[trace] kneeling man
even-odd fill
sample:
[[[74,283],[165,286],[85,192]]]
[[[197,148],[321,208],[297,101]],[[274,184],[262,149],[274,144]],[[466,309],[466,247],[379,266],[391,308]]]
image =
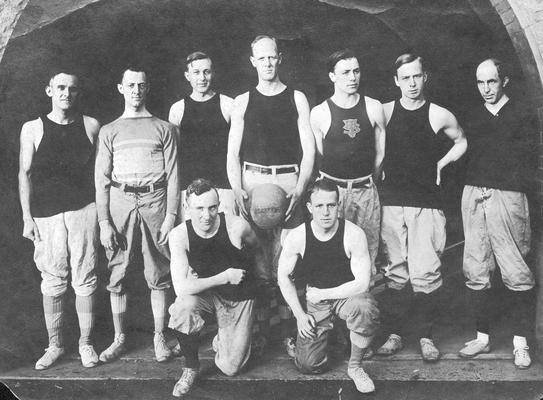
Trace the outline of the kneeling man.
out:
[[[169,324],[180,344],[181,350],[185,357],[185,367],[181,377],[174,387],[173,395],[179,397],[189,392],[198,374],[199,365],[198,352],[198,334],[204,326],[204,315],[215,312],[219,330],[213,341],[213,348],[216,352],[215,363],[222,372],[229,376],[235,375],[245,364],[250,356],[252,327],[254,316],[253,310],[255,290],[250,251],[256,243],[256,237],[248,222],[240,217],[218,213],[219,199],[217,190],[208,180],[198,179],[190,184],[186,191],[186,198],[190,219],[172,230],[169,239],[171,254],[171,275],[177,298],[169,309],[171,317]]]
[[[333,318],[338,317],[346,321],[347,326],[350,331],[351,351],[347,372],[360,392],[366,393],[375,391],[373,383],[360,364],[367,351],[379,324],[379,313],[376,302],[368,291],[371,272],[371,266],[366,237],[362,229],[349,221],[338,218],[338,203],[339,195],[337,185],[327,180],[317,180],[309,189],[307,207],[313,218],[291,231],[287,237],[279,260],[278,279],[281,291],[296,317],[298,330],[295,361],[296,366],[304,373],[320,373],[326,369],[328,360],[327,353],[328,332],[333,328]],[[307,281],[306,299],[307,307],[303,309],[297,295],[295,286],[291,278],[298,260],[300,271]]]

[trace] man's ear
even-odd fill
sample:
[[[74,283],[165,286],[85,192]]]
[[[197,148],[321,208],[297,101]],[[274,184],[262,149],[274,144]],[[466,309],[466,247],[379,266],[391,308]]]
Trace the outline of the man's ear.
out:
[[[123,94],[123,85],[119,83],[118,85],[117,83],[117,88],[119,92],[119,93]]]
[[[52,89],[50,85],[47,85],[45,88],[45,93],[46,93],[48,97],[52,97],[53,93]]]

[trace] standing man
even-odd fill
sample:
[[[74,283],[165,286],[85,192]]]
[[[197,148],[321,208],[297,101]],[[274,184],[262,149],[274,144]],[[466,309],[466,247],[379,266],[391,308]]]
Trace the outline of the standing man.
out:
[[[379,243],[380,217],[380,203],[374,180],[378,178],[385,152],[385,116],[380,102],[367,96],[361,96],[358,92],[360,81],[360,66],[355,53],[347,48],[333,53],[327,59],[329,77],[334,85],[334,95],[311,110],[310,120],[320,158],[319,169],[320,177],[336,184],[340,193],[339,206],[339,217],[349,220],[363,229],[366,235],[372,268],[375,273],[375,264]]]
[[[465,185],[462,198],[462,211],[465,240],[463,267],[472,307],[476,318],[477,337],[460,350],[460,356],[468,358],[490,351],[489,338],[491,303],[490,297],[491,277],[498,266],[510,299],[509,303],[514,311],[512,324],[514,328],[514,363],[519,368],[528,368],[531,363],[526,337],[530,332],[529,315],[529,306],[533,299],[534,275],[526,263],[525,258],[530,249],[531,232],[528,203],[525,193],[533,176],[530,154],[533,150],[529,143],[535,129],[530,124],[531,118],[524,107],[505,93],[505,89],[509,82],[509,76],[502,62],[496,59],[487,59],[478,66],[476,73],[478,89],[485,103],[473,109],[469,115],[466,131],[470,141]]]
[[[91,336],[95,318],[95,291],[98,283],[95,271],[97,263],[98,232],[93,177],[95,142],[100,126],[95,119],[81,114],[76,107],[80,92],[79,79],[73,73],[64,70],[53,73],[45,90],[51,101],[52,111],[23,125],[20,138],[19,192],[24,224],[23,236],[35,242],[34,260],[42,276],[41,288],[45,320],[49,338],[49,345],[44,355],[36,362],[35,369],[42,370],[52,366],[64,352],[64,340],[62,330],[64,315],[64,299],[70,273],[76,297],[76,309],[80,328],[79,353],[84,367],[94,367],[98,362],[98,357],[92,345]]]
[[[377,353],[385,355],[393,354],[402,348],[402,338],[406,315],[412,298],[406,291],[405,286],[410,281],[414,294],[413,314],[409,318],[418,317],[418,334],[423,361],[435,361],[441,356],[432,339],[432,326],[437,313],[442,283],[440,256],[446,243],[445,221],[440,195],[441,170],[450,163],[459,159],[466,151],[467,143],[462,130],[453,114],[447,110],[427,100],[424,93],[427,75],[422,58],[412,54],[402,54],[395,62],[395,82],[401,91],[401,99],[384,105],[387,127],[386,149],[383,186],[380,193],[383,206],[381,235],[388,259],[388,265],[385,271],[388,280],[381,304],[385,323],[391,335]],[[439,149],[438,135],[442,132],[455,143],[442,158]]]
[[[305,95],[301,92],[288,87],[279,79],[279,66],[282,60],[282,56],[278,49],[276,39],[269,36],[257,36],[251,45],[252,53],[250,59],[258,74],[258,84],[255,88],[238,96],[235,100],[229,137],[227,163],[228,177],[241,213],[248,218],[245,202],[248,198],[248,192],[257,185],[265,183],[274,183],[284,189],[290,201],[286,214],[286,222],[282,228],[293,228],[302,222],[303,216],[299,202],[312,173],[315,151],[315,145],[309,121],[309,106]],[[261,257],[257,260],[258,278],[268,280],[276,279],[272,264],[279,244],[278,236],[272,242],[264,245],[267,249],[265,257]]]
[[[213,347],[216,352],[215,363],[222,372],[229,376],[235,375],[246,364],[251,352],[251,339],[254,316],[253,309],[255,293],[253,270],[253,261],[250,252],[256,241],[255,234],[248,222],[243,218],[218,212],[219,200],[217,191],[211,183],[204,179],[197,179],[187,187],[187,201],[190,218],[171,232],[169,242],[172,258],[171,270],[174,288],[177,296],[176,302],[170,307],[171,318],[169,324],[178,340],[185,358],[185,367],[181,377],[174,387],[173,395],[179,397],[189,392],[198,374],[199,369],[198,348],[198,334],[204,325],[204,315],[215,314],[218,324],[218,332],[213,341]]]
[[[303,373],[321,373],[326,369],[328,360],[327,351],[328,332],[333,328],[333,318],[338,317],[346,321],[347,328],[350,330],[351,350],[347,373],[354,382],[358,391],[365,393],[373,392],[375,388],[372,381],[363,369],[361,364],[379,324],[379,312],[376,302],[368,291],[371,277],[371,264],[364,231],[354,224],[338,217],[339,192],[336,184],[327,180],[317,180],[308,190],[309,197],[307,207],[312,216],[312,220],[292,230],[288,235],[279,260],[278,279],[283,296],[293,311],[297,321],[298,335],[296,343],[295,364]],[[307,281],[306,298],[307,305],[305,311],[299,301],[294,283],[291,278],[298,262],[302,273]]]
[[[216,93],[212,88],[214,69],[211,58],[205,53],[198,51],[187,55],[185,77],[192,87],[192,93],[171,106],[169,114],[169,121],[180,128],[180,139],[178,151],[180,173],[180,187],[185,188],[194,180],[198,178],[205,178],[211,180],[218,188],[220,204],[220,210],[228,214],[236,213],[235,199],[228,180],[226,169],[226,160],[228,141],[228,135],[233,99],[220,93]],[[184,190],[181,197],[180,218],[184,221],[185,195]]]
[[[169,251],[167,247],[167,237],[175,222],[179,201],[179,193],[176,140],[176,127],[155,117],[146,108],[146,98],[150,88],[146,72],[140,67],[130,66],[123,73],[117,88],[124,98],[125,108],[122,116],[104,127],[100,131],[95,173],[96,187],[96,198],[100,228],[100,238],[108,257],[111,274],[108,288],[110,295],[115,334],[114,343],[100,354],[100,361],[108,362],[118,358],[125,350],[125,326],[124,322],[127,306],[127,296],[124,285],[124,279],[128,268],[132,268],[132,255],[137,240],[141,242],[144,265],[144,274],[151,293],[151,303],[154,320],[154,348],[157,361],[166,361],[172,354],[166,344],[163,332],[166,323],[167,303],[167,290],[170,286]]]

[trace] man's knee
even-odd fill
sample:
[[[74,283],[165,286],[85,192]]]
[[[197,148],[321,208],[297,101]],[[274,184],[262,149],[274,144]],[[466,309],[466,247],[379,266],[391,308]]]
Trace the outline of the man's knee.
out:
[[[178,297],[176,300],[169,308],[170,320],[169,327],[187,335],[199,332],[203,326],[205,322],[197,310],[198,302],[198,297],[189,295]]]
[[[365,336],[370,336],[374,335],[380,323],[380,314],[377,302],[371,294],[365,293],[350,298],[348,299],[347,308],[344,313],[347,315],[346,322],[348,329]]]
[[[92,295],[96,291],[97,287],[97,276],[93,275],[87,278],[84,282],[77,282],[72,280],[72,286],[76,295],[85,297]]]
[[[310,353],[300,353],[296,354],[295,363],[296,367],[304,374],[319,374],[323,372],[327,369],[328,361],[326,354],[315,352]]]
[[[237,375],[244,366],[246,364],[240,360],[240,361],[229,360],[225,362],[223,361],[216,360],[216,364],[223,374],[230,377]]]
[[[44,296],[55,297],[63,295],[67,290],[68,285],[68,281],[67,277],[63,277],[48,275],[46,278],[44,275],[41,284],[41,291]]]

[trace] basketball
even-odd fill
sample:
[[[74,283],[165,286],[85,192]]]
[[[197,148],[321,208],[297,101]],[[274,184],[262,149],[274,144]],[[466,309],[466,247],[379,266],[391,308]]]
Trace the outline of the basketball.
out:
[[[286,211],[289,203],[286,196],[286,192],[280,187],[274,184],[261,184],[253,188],[249,193],[248,206],[248,210],[254,223],[261,229],[271,229],[280,225],[284,220]]]

